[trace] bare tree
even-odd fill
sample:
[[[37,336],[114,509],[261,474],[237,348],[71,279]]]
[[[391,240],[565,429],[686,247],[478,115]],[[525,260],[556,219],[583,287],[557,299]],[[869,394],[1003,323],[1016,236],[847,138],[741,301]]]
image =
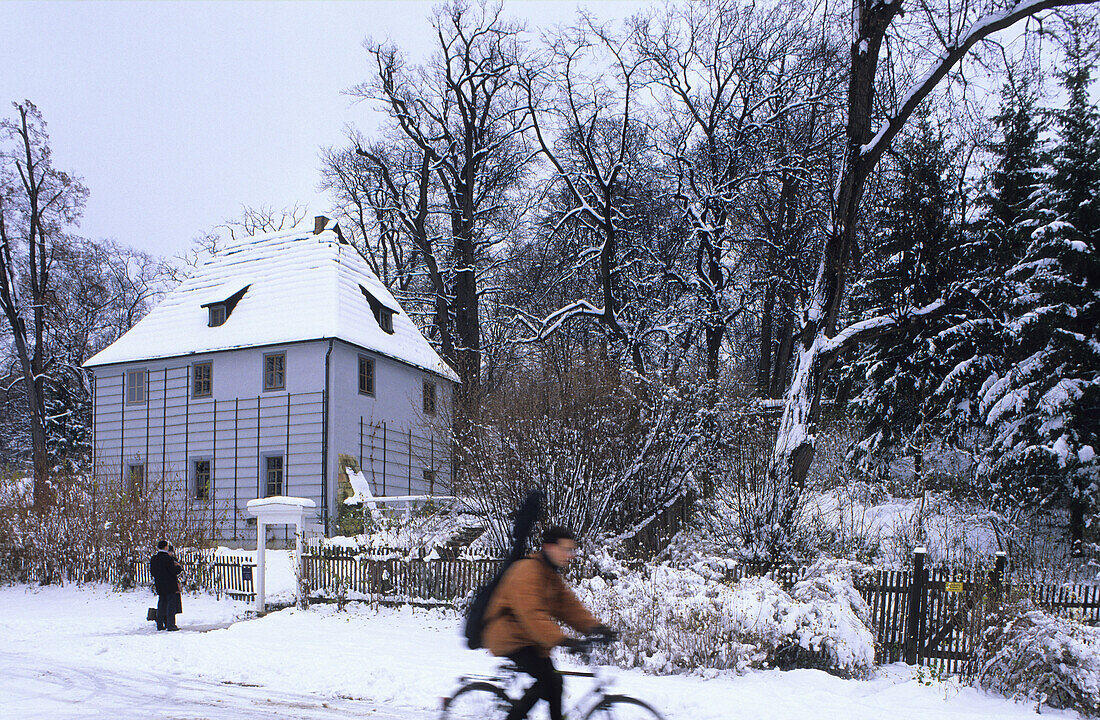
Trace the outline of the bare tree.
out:
[[[425,294],[429,297],[432,310],[432,336],[438,343],[442,356],[454,364],[458,364],[454,335],[456,329],[452,311],[457,302],[457,294],[448,288],[456,288],[454,266],[441,261],[439,237],[441,233],[434,220],[439,213],[433,194],[433,167],[430,153],[417,144],[399,141],[392,143],[375,143],[364,146],[357,141],[355,151],[359,160],[366,164],[373,186],[369,202],[377,221],[384,260],[388,251],[396,258],[401,256],[402,248],[422,265],[427,286]],[[478,345],[480,349],[480,317]],[[405,267],[411,273],[414,268]]]
[[[798,60],[764,96],[773,120],[762,128],[761,163],[766,170],[752,178],[747,222],[750,227],[745,250],[752,272],[752,288],[759,315],[757,343],[756,384],[760,395],[777,399],[784,394],[794,352],[797,313],[811,291],[821,244],[821,229],[828,224],[833,180],[836,172],[836,151],[843,143],[843,126],[840,110],[843,104],[842,86],[843,78],[835,40],[825,27],[817,38],[808,35]]]
[[[720,352],[729,324],[743,309],[744,293],[731,286],[739,264],[737,254],[755,245],[745,211],[761,178],[785,174],[791,179],[797,174],[785,157],[766,154],[770,128],[794,121],[798,115],[820,113],[825,86],[817,44],[809,29],[809,17],[801,6],[761,9],[722,0],[668,6],[663,14],[633,19],[632,35],[640,56],[646,59],[646,76],[661,103],[659,148],[668,160],[669,182],[692,231],[694,261],[689,275],[676,280],[692,290],[699,305],[697,323],[702,326],[706,378],[718,379]]]
[[[238,234],[248,237],[292,228],[302,221],[306,213],[306,207],[296,203],[291,206],[279,209],[269,206],[242,206],[241,215],[216,226],[215,230],[220,229],[226,231],[232,239],[236,239]]]
[[[303,220],[307,211],[306,206],[296,203],[291,206],[278,209],[268,206],[242,206],[241,214],[203,231],[193,239],[190,247],[184,252],[162,262],[156,272],[159,277],[175,285],[187,278],[193,270],[222,249],[227,235],[230,240],[277,232],[295,227]],[[129,251],[124,251],[123,256],[130,255]]]
[[[14,104],[17,119],[0,121],[0,242],[0,304],[12,334],[14,347],[23,381],[30,418],[34,471],[34,503],[40,508],[49,502],[49,462],[47,450],[45,393],[46,372],[50,361],[47,339],[47,315],[56,298],[52,274],[55,264],[55,249],[67,241],[67,229],[79,219],[88,192],[78,179],[54,167],[45,122],[39,110],[29,100]]]
[[[885,41],[903,11],[903,3],[890,0],[856,0],[852,3],[850,58],[847,97],[846,147],[835,191],[831,226],[827,230],[814,289],[801,312],[797,355],[768,475],[782,491],[766,517],[761,518],[761,527],[772,533],[791,523],[814,453],[816,424],[819,414],[823,375],[839,353],[856,343],[884,335],[940,312],[948,305],[944,298],[891,315],[864,320],[840,329],[837,322],[845,299],[849,268],[856,254],[861,202],[869,177],[911,115],[978,43],[1023,19],[1052,8],[1088,3],[1092,0],[976,0],[943,6],[922,1],[902,32],[922,35],[923,42],[913,44],[917,58],[888,58],[895,63],[925,65],[925,71],[874,124],[884,102],[880,92],[879,63]]]
[[[520,26],[501,17],[501,4],[473,4],[460,0],[438,7],[432,20],[436,43],[435,54],[425,66],[409,66],[395,45],[368,41],[365,46],[375,64],[375,78],[352,89],[352,95],[382,103],[396,129],[423,153],[424,170],[435,176],[447,219],[451,287],[447,290],[451,298],[448,321],[453,323],[454,356],[445,358],[456,365],[466,397],[473,398],[479,393],[481,354],[479,271],[484,266],[487,250],[502,239],[497,232],[500,223],[509,224],[508,196],[525,172],[524,118],[517,110],[514,87]],[[419,215],[414,206],[408,216]]]
[[[635,370],[645,371],[642,329],[630,325],[624,316],[623,255],[632,217],[627,190],[643,153],[646,134],[637,117],[637,95],[642,82],[642,67],[649,61],[635,52],[627,33],[615,33],[582,12],[576,25],[548,37],[545,54],[528,62],[521,80],[537,144],[554,171],[553,182],[562,186],[561,197],[568,203],[554,230],[571,223],[586,229],[592,244],[578,252],[575,261],[578,266],[592,265],[599,284],[598,300],[578,299],[541,318],[522,318],[534,339],[545,339],[573,319],[595,319],[611,337],[627,348]]]
[[[370,152],[377,160],[370,159],[362,149],[364,141],[359,134],[352,132],[352,146],[341,149],[327,148],[322,151],[322,180],[319,186],[333,197],[338,215],[351,243],[357,247],[381,281],[398,296],[410,292],[419,267],[420,251],[415,239],[407,237],[407,208],[421,206],[410,197],[423,186],[424,207],[426,216],[430,174],[416,171],[424,165],[419,162],[402,163],[396,156],[403,148],[388,146],[381,142],[373,144]]]
[[[64,464],[75,469],[91,458],[91,375],[82,367],[85,360],[120,337],[148,312],[165,289],[167,280],[162,262],[146,254],[110,241],[97,242],[74,237],[66,245],[55,248],[54,295],[57,301],[48,310],[46,343],[50,360],[46,368],[45,398],[48,449],[54,467]]]

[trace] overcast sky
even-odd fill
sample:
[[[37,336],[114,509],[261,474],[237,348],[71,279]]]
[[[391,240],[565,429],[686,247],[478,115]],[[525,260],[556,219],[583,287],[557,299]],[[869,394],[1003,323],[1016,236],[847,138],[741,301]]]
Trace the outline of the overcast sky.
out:
[[[181,253],[200,232],[240,213],[242,205],[285,207],[297,202],[306,204],[309,217],[327,211],[327,199],[316,192],[320,146],[341,143],[348,122],[369,133],[378,119],[362,105],[355,105],[341,92],[367,78],[366,55],[361,46],[364,37],[390,37],[416,57],[429,51],[431,39],[427,18],[434,2],[0,2],[0,98],[3,117],[13,117],[11,102],[28,98],[41,109],[47,122],[56,166],[82,177],[91,192],[79,232],[91,238],[111,238],[161,256]],[[539,26],[570,20],[578,2],[510,1],[505,12]],[[602,18],[622,18],[643,7],[646,3],[601,1],[582,3]]]

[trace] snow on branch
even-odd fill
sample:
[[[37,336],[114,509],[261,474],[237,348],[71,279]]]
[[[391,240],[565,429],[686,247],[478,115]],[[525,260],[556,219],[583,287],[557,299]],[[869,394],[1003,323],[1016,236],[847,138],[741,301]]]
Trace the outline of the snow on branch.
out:
[[[1005,8],[979,17],[955,45],[949,47],[917,82],[906,93],[897,112],[883,123],[876,134],[861,150],[864,159],[873,164],[888,147],[920,103],[930,94],[943,78],[966,54],[976,44],[994,33],[1009,27],[1018,21],[1043,11],[1059,7],[1094,3],[1098,0],[1018,0]]]
[[[586,300],[579,300],[555,311],[538,322],[533,322],[520,315],[519,320],[534,334],[529,337],[520,339],[520,342],[535,342],[547,338],[559,329],[565,322],[574,317],[585,315],[590,316],[605,317],[605,309],[596,307]]]
[[[920,319],[929,319],[936,316],[948,306],[942,298],[937,300],[923,307],[906,310],[899,314],[878,316],[857,322],[845,328],[832,337],[820,341],[817,346],[819,355],[835,355],[852,346],[890,332],[908,322]]]

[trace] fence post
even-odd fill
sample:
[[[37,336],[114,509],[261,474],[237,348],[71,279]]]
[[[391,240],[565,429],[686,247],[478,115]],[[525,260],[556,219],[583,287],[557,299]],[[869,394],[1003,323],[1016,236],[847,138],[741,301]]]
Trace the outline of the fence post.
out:
[[[908,596],[905,651],[905,663],[912,665],[917,664],[918,650],[922,640],[919,636],[921,625],[920,619],[923,608],[924,589],[926,572],[924,566],[926,550],[922,547],[914,548],[912,578],[910,584]]]
[[[993,607],[999,606],[1004,596],[1005,586],[1005,572],[1006,568],[1007,554],[1002,551],[998,551],[995,555],[995,567],[989,574],[989,581],[988,604]]]
[[[1004,551],[1000,551],[995,554],[995,562],[994,575],[992,581],[992,586],[999,594],[1003,588],[1006,565],[1007,555]]]

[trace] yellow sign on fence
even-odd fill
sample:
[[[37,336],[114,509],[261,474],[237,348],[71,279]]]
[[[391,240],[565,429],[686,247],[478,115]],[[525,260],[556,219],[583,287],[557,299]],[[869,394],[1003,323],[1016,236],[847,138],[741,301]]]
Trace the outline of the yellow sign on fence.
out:
[[[964,583],[960,582],[945,582],[945,590],[948,592],[964,592]]]

